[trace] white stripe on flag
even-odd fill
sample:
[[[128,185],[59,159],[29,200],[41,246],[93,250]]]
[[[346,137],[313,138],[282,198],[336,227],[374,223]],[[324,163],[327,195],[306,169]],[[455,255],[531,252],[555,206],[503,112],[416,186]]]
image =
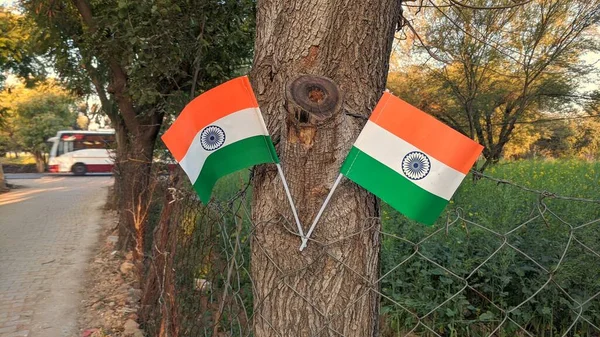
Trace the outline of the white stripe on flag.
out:
[[[256,108],[248,108],[228,115],[208,125],[214,125],[220,127],[225,133],[225,143],[219,149],[212,151],[207,151],[202,147],[200,139],[201,129],[196,135],[186,154],[179,164],[186,173],[193,184],[194,184],[200,173],[206,159],[210,154],[232,143],[251,137],[261,135],[266,135],[265,130],[259,118],[260,111]]]
[[[371,121],[368,121],[358,138],[354,146],[388,167],[395,171],[418,186],[444,199],[449,200],[452,196],[464,178],[464,174],[444,164],[416,147],[379,126]],[[419,151],[425,153],[428,157],[431,163],[431,168],[427,176],[419,180],[414,180],[410,179],[403,173],[402,166],[402,161],[405,155],[413,151]]]

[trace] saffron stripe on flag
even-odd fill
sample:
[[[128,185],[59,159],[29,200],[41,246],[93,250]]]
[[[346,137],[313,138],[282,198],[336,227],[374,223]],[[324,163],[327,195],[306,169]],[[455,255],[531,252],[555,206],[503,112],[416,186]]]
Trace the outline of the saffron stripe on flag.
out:
[[[197,97],[188,104],[179,115],[172,125],[163,135],[162,139],[168,146],[170,151],[175,159],[180,162],[188,151],[189,147],[196,136],[204,127],[223,117],[241,110],[249,108],[257,108],[258,104],[251,88],[250,83],[247,77],[243,76],[229,81],[204,93]]]
[[[404,156],[415,151],[426,152],[421,149],[416,147],[369,120],[366,124],[354,145],[358,149],[392,170],[406,178],[402,168],[402,164]],[[430,163],[430,168],[428,173],[424,178],[416,180],[410,180],[410,182],[444,199],[449,200],[466,175],[450,167],[425,153],[429,157]]]
[[[446,206],[448,201],[425,190],[416,185],[411,181],[367,154],[353,146],[348,156],[341,169],[341,173],[359,185],[376,195],[382,200],[409,218],[427,225],[432,225]]]
[[[274,162],[273,156],[275,149],[272,143],[270,136],[262,135],[243,139],[225,146],[210,154],[206,159],[198,176],[193,185],[202,202],[206,204],[210,199],[212,189],[219,178],[225,175],[253,165]],[[267,152],[265,143],[269,147]]]
[[[431,156],[462,173],[467,174],[481,152],[482,146],[424,112],[396,97],[387,92],[385,92],[371,115],[369,120],[373,122],[418,148],[427,155]]]

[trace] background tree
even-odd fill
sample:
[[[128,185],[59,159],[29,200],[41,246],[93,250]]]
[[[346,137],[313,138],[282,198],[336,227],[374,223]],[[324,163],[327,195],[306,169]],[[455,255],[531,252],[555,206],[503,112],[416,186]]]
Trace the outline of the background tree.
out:
[[[596,90],[592,92],[591,92],[589,96],[589,100],[585,103],[584,108],[585,106],[585,110],[589,115],[596,116],[600,116],[600,90]]]
[[[0,147],[3,156],[12,152],[17,159],[19,156],[19,152],[22,150],[16,137],[15,112],[11,107],[14,107],[14,98],[10,96],[11,91],[6,91],[4,92],[0,92],[0,97],[4,98],[0,102],[0,110],[2,111],[2,115],[0,119]]]
[[[83,102],[77,105],[77,117],[75,122],[73,126],[74,129],[79,130],[88,130],[90,123],[90,118],[88,115],[88,109],[89,107],[87,102]]]
[[[235,75],[241,67],[248,64],[251,53],[253,26],[253,3],[249,1],[221,1],[203,0],[184,2],[167,0],[158,2],[104,1],[75,0],[71,1],[51,1],[24,0],[22,4],[39,25],[47,29],[39,35],[48,41],[47,50],[58,70],[75,87],[86,91],[92,85],[117,132],[117,159],[116,190],[121,199],[120,238],[119,247],[125,249],[135,246],[137,257],[142,256],[146,219],[144,211],[148,205],[150,176],[156,139],[165,116],[175,114],[195,95]]]
[[[600,18],[600,1],[541,0],[524,2],[520,7],[509,3],[492,7],[485,1],[470,2],[468,6],[460,2],[453,2],[454,6],[434,6],[421,17],[418,27],[413,28],[413,34],[419,34],[406,41],[419,41],[411,51],[422,57],[429,55],[436,57],[421,65],[403,70],[398,76],[416,79],[417,83],[405,81],[404,85],[397,85],[396,92],[447,123],[485,146],[484,154],[486,161],[482,168],[500,159],[504,148],[520,121],[534,118],[542,111],[556,111],[565,108],[565,103],[573,102],[577,96],[577,85],[576,78],[590,72],[591,68],[581,65],[578,60],[586,51],[598,49],[598,40],[588,34]]]
[[[34,84],[37,79],[41,78],[44,72],[33,51],[30,39],[29,27],[30,23],[25,20],[22,16],[11,11],[7,8],[0,5],[0,93],[4,88],[4,84],[8,74],[13,74],[20,77],[25,80],[28,85]],[[11,140],[6,138],[6,135],[0,134],[0,155],[4,155]],[[3,171],[1,162],[0,165],[0,190],[6,189]],[[2,122],[8,118],[8,111],[0,109],[0,127],[3,123]]]
[[[80,112],[79,111],[76,121],[77,129],[83,130],[87,130],[89,126],[90,122],[90,119],[84,113]]]
[[[5,178],[3,169],[1,163],[0,165],[0,192],[5,192],[7,189],[7,187]]]
[[[0,132],[0,157],[5,156],[8,150],[6,144],[8,143],[8,139]],[[2,163],[0,163],[0,192],[4,192],[7,191],[6,179],[5,178]],[[7,109],[0,107],[0,128],[2,128],[5,123],[6,115],[8,113]]]
[[[23,16],[13,12],[4,6],[0,6],[0,89],[2,91],[7,74],[13,74],[20,77],[25,80],[28,85],[32,85],[43,73],[43,69],[34,52],[30,34],[30,30],[31,22],[28,22]]]
[[[35,159],[38,172],[44,172],[47,161],[47,139],[56,135],[57,131],[70,128],[76,122],[75,98],[51,81],[30,89],[21,85],[12,89],[10,93],[6,92],[0,93],[0,106],[8,111],[9,117],[2,126],[1,133],[7,135],[12,141],[16,143],[19,149],[32,153]]]

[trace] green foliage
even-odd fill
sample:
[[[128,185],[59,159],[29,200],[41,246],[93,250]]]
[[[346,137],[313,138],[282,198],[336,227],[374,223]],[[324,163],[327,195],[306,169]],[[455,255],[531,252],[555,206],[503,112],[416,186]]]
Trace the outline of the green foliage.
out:
[[[48,82],[30,89],[20,85],[8,91],[0,93],[0,104],[7,112],[7,117],[0,129],[0,138],[7,142],[5,146],[12,151],[21,150],[33,153],[37,159],[42,159],[41,154],[47,151],[47,139],[55,135],[58,130],[70,128],[76,121],[74,98],[67,92],[52,82]]]
[[[68,128],[72,125],[75,117],[72,110],[72,98],[64,96],[46,93],[33,96],[31,100],[20,104],[15,108],[18,116],[16,120],[17,136],[21,143],[23,148],[31,152],[46,152],[46,140],[55,135],[57,131]]]
[[[536,336],[562,335],[577,316],[575,300],[582,303],[600,290],[600,261],[597,256],[570,239],[571,231],[567,223],[576,226],[600,218],[600,207],[596,204],[554,199],[546,199],[543,204],[553,213],[547,212],[544,218],[537,217],[518,230],[507,235],[507,242],[538,262],[544,268],[552,270],[558,266],[566,246],[570,245],[550,284],[536,294],[550,276],[538,265],[504,243],[504,238],[493,233],[506,233],[534,217],[538,211],[540,195],[484,179],[474,183],[467,177],[436,226],[429,228],[407,220],[387,206],[383,206],[383,231],[414,242],[419,242],[438,229],[445,226],[446,216],[453,220],[457,210],[470,222],[463,221],[423,241],[419,246],[419,251],[424,257],[412,255],[416,247],[393,236],[384,236],[382,252],[382,273],[390,273],[382,280],[383,306],[382,312],[386,317],[389,336],[408,332],[418,323],[401,305],[421,315],[432,313],[422,322],[443,336],[487,336],[505,317],[498,307],[507,310],[517,308],[508,316]],[[551,161],[529,161],[502,163],[490,169],[491,176],[509,180],[529,188],[545,190],[567,196],[596,199],[600,193],[600,164],[573,160]],[[596,251],[600,250],[597,225],[573,231],[574,237]],[[514,324],[509,321],[501,326],[496,336],[519,336],[525,334]],[[584,316],[596,325],[600,320],[598,303],[584,305]],[[569,336],[589,336],[591,326],[579,323]],[[467,279],[469,287],[462,290],[466,284],[455,276]],[[455,294],[453,299],[436,309],[441,304]],[[519,306],[524,301],[535,294],[532,299]],[[440,268],[436,263],[454,274]],[[487,260],[498,249],[498,253]],[[422,336],[434,335],[426,332]],[[557,285],[567,292],[568,297]]]
[[[190,1],[186,2],[165,0],[153,2],[139,2],[120,0],[98,5],[99,24],[104,29],[91,37],[93,44],[105,43],[107,47],[98,51],[102,53],[116,53],[120,59],[128,60],[127,69],[129,79],[130,93],[139,104],[154,104],[161,101],[162,96],[168,91],[180,91],[188,97],[190,89],[194,86],[199,89],[211,87],[229,77],[243,65],[249,64],[253,39],[253,17],[251,1]],[[115,37],[107,43],[103,35],[109,33]],[[195,74],[197,83],[193,83]]]
[[[38,76],[43,75],[43,70],[36,58],[33,48],[31,38],[31,23],[22,16],[12,12],[0,5],[0,90],[2,90],[6,79],[5,72],[13,73],[25,80],[28,85],[34,84]]]
[[[99,61],[94,55],[92,50],[88,50],[80,47],[84,40],[84,31],[79,14],[72,4],[66,1],[46,1],[22,0],[20,4],[26,18],[33,23],[31,27],[31,39],[33,47],[36,52],[45,56],[53,70],[58,73],[62,85],[80,96],[93,93],[90,75],[90,71],[104,84],[108,82],[108,78],[104,71],[95,68],[100,68]]]
[[[429,227],[410,221],[386,205],[382,205],[382,227],[381,276],[381,337],[404,336],[419,323],[408,310],[422,316],[421,323],[433,329],[440,336],[474,337],[487,336],[500,325],[493,337],[528,336],[509,319],[501,325],[505,317],[501,310],[512,310],[509,317],[537,337],[562,336],[577,317],[578,308],[575,301],[582,303],[600,292],[600,257],[575,241],[580,241],[595,252],[600,252],[600,236],[597,222],[572,231],[566,223],[576,227],[600,218],[600,206],[596,204],[550,198],[526,191],[515,186],[482,179],[474,183],[469,175],[435,226]],[[248,316],[252,317],[251,281],[246,271],[250,266],[249,240],[252,228],[248,220],[251,206],[246,199],[239,200],[234,198],[239,190],[244,188],[248,178],[247,170],[220,180],[214,192],[215,202],[206,207],[188,197],[178,202],[181,206],[170,217],[179,227],[176,260],[176,287],[182,331],[192,336],[212,329],[215,310],[226,281],[228,263],[223,258],[231,255],[235,245],[237,221],[243,221],[241,236],[241,253],[234,271],[233,293],[237,296],[236,305],[228,306],[233,322],[243,316],[239,306],[242,302]],[[565,196],[597,199],[600,194],[600,163],[575,160],[525,160],[501,163],[488,169],[491,176],[508,180],[527,188],[547,191]],[[600,304],[592,299],[583,306],[582,316],[597,327],[600,322]],[[567,336],[593,337],[597,332],[591,325],[580,319]],[[207,280],[214,286],[202,294],[197,287],[199,279]],[[464,219],[445,230],[446,218],[454,219],[458,210]],[[419,336],[437,336],[420,325],[414,333]],[[494,233],[504,234],[526,222],[525,226],[503,237]],[[546,205],[545,217],[532,219]],[[553,272],[552,281],[544,286],[550,276],[543,268]],[[513,248],[518,249],[537,262],[533,262]],[[149,332],[160,327],[151,325]],[[460,278],[468,280],[467,288]],[[231,323],[223,316],[222,323]],[[407,241],[418,243],[418,248]]]
[[[46,29],[38,33],[39,47],[43,49],[52,60],[56,69],[71,88],[81,93],[94,92],[91,87],[94,79],[104,86],[110,82],[110,59],[115,60],[127,73],[127,92],[138,107],[152,107],[157,105],[174,115],[195,95],[239,74],[251,63],[254,29],[254,2],[250,0],[237,0],[215,1],[211,0],[181,1],[166,0],[147,2],[123,0],[89,0],[97,29],[82,26],[80,15],[71,1],[52,1],[23,0],[22,4],[29,16]]]

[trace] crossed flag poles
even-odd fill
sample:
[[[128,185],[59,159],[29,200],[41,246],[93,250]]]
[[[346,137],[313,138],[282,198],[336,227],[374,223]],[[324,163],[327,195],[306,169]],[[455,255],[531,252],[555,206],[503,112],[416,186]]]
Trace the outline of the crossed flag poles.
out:
[[[427,225],[433,225],[481,152],[482,146],[430,116],[387,92],[383,95],[351,149],[342,166],[339,174],[305,236],[278,157],[260,111],[258,104],[247,77],[243,76],[229,81],[198,96],[185,107],[173,124],[161,138],[188,176],[201,201],[206,204],[210,199],[213,187],[218,179],[230,173],[259,164],[275,163],[302,240],[300,250],[304,249],[332,196],[344,176],[374,194],[407,217]]]

